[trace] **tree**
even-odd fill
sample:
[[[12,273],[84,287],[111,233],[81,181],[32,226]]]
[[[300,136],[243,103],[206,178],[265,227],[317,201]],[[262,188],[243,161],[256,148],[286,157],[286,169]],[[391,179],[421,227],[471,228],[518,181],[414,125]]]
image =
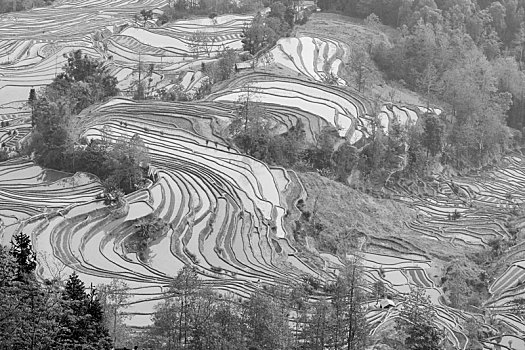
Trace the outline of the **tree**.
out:
[[[27,235],[21,232],[14,236],[11,242],[11,248],[10,253],[14,258],[17,264],[17,271],[18,279],[21,281],[27,278],[31,274],[35,271],[36,267],[36,253],[32,250],[31,239]]]
[[[101,166],[104,171],[102,179],[106,188],[110,190],[116,189],[120,189],[127,194],[136,190],[140,185],[144,177],[144,170],[149,164],[149,156],[147,148],[143,141],[137,133],[129,140],[122,139],[111,145]]]
[[[309,317],[302,331],[301,338],[304,339],[304,349],[313,350],[324,350],[330,342],[331,338],[329,334],[329,327],[331,311],[329,302],[324,301],[317,301],[310,308]]]
[[[432,306],[428,296],[426,296],[423,289],[414,289],[408,296],[400,311],[399,317],[396,321],[396,330],[406,335],[404,342],[407,350],[439,350],[443,349],[444,333],[433,324],[436,318],[436,314]]]
[[[345,144],[340,145],[336,152],[333,154],[333,158],[337,180],[342,182],[346,182],[348,177],[351,173],[353,169],[356,165],[358,161],[358,153],[356,148],[348,142],[343,143]]]
[[[441,151],[444,141],[445,134],[444,130],[444,126],[439,117],[431,114],[425,114],[423,121],[423,129],[422,142],[423,146],[427,149],[427,154],[429,153],[433,156],[437,155]]]
[[[268,159],[269,153],[269,144],[271,135],[270,130],[270,120],[267,111],[261,103],[255,101],[258,92],[256,87],[248,85],[242,89],[246,92],[239,97],[237,108],[237,118],[230,124],[230,133],[236,145],[240,147],[243,152],[261,160]]]
[[[153,12],[151,9],[149,10],[142,9],[140,12],[141,17],[144,22],[143,26],[146,27],[146,25],[147,21],[153,18]]]
[[[486,294],[488,283],[485,272],[470,260],[463,258],[461,259],[455,259],[448,264],[445,269],[443,278],[442,279],[443,283],[442,287],[448,297],[451,306],[455,308],[466,308],[470,305],[477,306],[482,296]]]
[[[109,350],[111,346],[111,340],[107,329],[104,324],[104,314],[99,300],[95,290],[91,289],[90,293],[86,294],[85,290],[85,286],[76,273],[72,273],[67,281],[62,296],[62,303],[63,312],[60,318],[59,323],[61,327],[55,340],[57,349],[74,349],[78,348],[94,350]]]
[[[373,64],[367,52],[362,48],[355,48],[351,53],[350,58],[349,65],[351,69],[351,74],[354,80],[359,92],[363,92],[367,82],[373,77],[374,73],[374,69]]]
[[[272,350],[282,350],[289,349],[292,344],[291,335],[288,324],[288,315],[289,311],[281,297],[272,295],[263,294],[262,291],[255,291],[250,297],[243,310],[243,319],[246,326],[246,336],[249,349]]]
[[[439,73],[433,63],[429,63],[428,65],[420,75],[416,82],[417,85],[420,91],[424,92],[427,102],[427,109],[429,108],[430,102],[432,96],[439,91]]]
[[[245,326],[242,320],[240,307],[232,301],[224,300],[216,303],[212,318],[212,327],[209,335],[211,339],[209,343],[213,349],[224,350],[242,350],[246,349],[245,332]]]
[[[335,146],[339,139],[339,135],[336,128],[332,126],[325,126],[317,136],[316,145],[307,149],[305,152],[304,158],[311,164],[314,169],[330,169],[332,165],[332,155],[334,151]]]
[[[467,350],[482,350],[483,346],[480,341],[482,338],[482,333],[483,323],[474,317],[470,317],[465,320],[462,325],[466,336],[467,336],[468,340]]]
[[[207,70],[207,74],[211,79],[213,83],[223,81],[229,79],[233,74],[235,65],[238,61],[238,57],[236,51],[230,48],[225,48],[217,54],[218,60],[213,64],[212,64],[211,68]]]
[[[334,297],[334,302],[339,302],[346,306],[344,318],[345,323],[341,329],[344,331],[342,334],[345,346],[349,350],[354,350],[363,349],[366,344],[368,332],[368,327],[365,316],[365,310],[363,306],[364,302],[364,293],[362,288],[364,287],[363,269],[361,259],[356,252],[349,262],[348,260],[345,267],[341,272],[336,283],[336,294]]]
[[[117,279],[113,279],[109,284],[98,286],[99,293],[99,297],[105,316],[105,324],[112,338],[112,344],[114,348],[121,347],[126,338],[125,325],[123,322],[126,317],[122,312],[122,310],[127,308],[127,304],[130,298],[128,285],[122,280]]]
[[[381,298],[385,297],[386,288],[384,284],[381,280],[378,280],[374,282],[373,287],[373,294],[376,298],[376,302]]]
[[[170,285],[170,293],[177,294],[180,305],[178,316],[178,344],[185,347],[187,346],[190,333],[190,327],[191,315],[190,311],[193,306],[198,291],[201,287],[201,283],[196,272],[192,267],[185,265],[174,279]]]
[[[34,104],[37,98],[35,89],[31,87],[28,99],[28,104],[31,108],[31,116],[32,126],[33,128],[35,124],[34,115]]]
[[[242,37],[243,49],[250,52],[253,55],[255,55],[264,49],[273,46],[277,41],[281,32],[287,30],[286,28],[282,28],[282,24],[283,24],[279,18],[264,18],[259,12],[254,18],[251,24],[243,29]]]
[[[71,127],[71,116],[78,113],[86,107],[107,97],[115,95],[118,91],[116,86],[117,80],[108,73],[104,64],[82,54],[82,50],[77,50],[66,55],[67,61],[63,68],[64,72],[57,75],[51,84],[42,89],[32,104],[33,108],[33,119],[35,127],[31,140],[30,150],[35,152],[35,160],[39,165],[59,170],[64,170],[64,164],[69,165],[66,153],[73,149],[72,144],[78,136],[79,129]]]
[[[178,321],[180,304],[173,294],[155,307],[155,311],[152,317],[153,325],[149,333],[149,337],[154,344],[152,344],[155,348],[159,348],[161,344],[165,344],[167,350],[178,348],[179,341],[178,337],[179,331],[179,319]]]

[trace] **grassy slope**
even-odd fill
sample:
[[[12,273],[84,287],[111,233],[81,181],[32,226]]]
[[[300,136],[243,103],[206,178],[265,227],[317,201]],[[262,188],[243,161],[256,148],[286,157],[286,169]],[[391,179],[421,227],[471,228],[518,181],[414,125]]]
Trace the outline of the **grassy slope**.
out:
[[[461,256],[465,253],[463,248],[452,245],[448,242],[440,242],[439,244],[405,227],[404,223],[416,219],[416,212],[404,204],[388,199],[379,199],[314,173],[297,173],[307,192],[306,209],[312,212],[317,197],[317,218],[325,227],[325,233],[337,234],[354,229],[367,238],[364,251],[409,257],[413,254],[426,256],[432,259],[435,270],[430,275],[437,278],[438,272],[445,261]]]

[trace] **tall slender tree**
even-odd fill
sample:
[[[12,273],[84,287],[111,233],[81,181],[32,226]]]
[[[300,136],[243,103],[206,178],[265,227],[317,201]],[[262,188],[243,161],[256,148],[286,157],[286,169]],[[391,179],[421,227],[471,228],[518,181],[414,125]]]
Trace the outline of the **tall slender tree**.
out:
[[[17,274],[19,280],[23,280],[27,275],[31,274],[35,271],[36,267],[36,254],[33,250],[30,237],[22,232],[21,232],[14,236],[11,242],[11,248],[10,253],[14,258],[17,264]]]

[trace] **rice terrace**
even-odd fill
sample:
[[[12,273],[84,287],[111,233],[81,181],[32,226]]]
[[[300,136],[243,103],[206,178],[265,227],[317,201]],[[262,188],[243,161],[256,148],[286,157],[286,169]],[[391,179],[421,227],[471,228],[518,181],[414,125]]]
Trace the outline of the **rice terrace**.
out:
[[[245,0],[0,0],[0,349],[278,349],[525,349],[525,94],[525,1]]]

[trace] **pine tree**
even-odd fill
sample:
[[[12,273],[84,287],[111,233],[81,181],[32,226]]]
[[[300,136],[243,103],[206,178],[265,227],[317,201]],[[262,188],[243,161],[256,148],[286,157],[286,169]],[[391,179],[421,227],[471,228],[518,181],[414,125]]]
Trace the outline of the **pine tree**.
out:
[[[20,268],[15,259],[5,248],[0,245],[0,349],[22,350],[33,349],[51,349],[57,324],[56,320],[61,311],[58,302],[59,294],[55,285],[42,285],[34,278],[27,278],[31,275],[25,275],[20,279]]]
[[[34,104],[37,98],[36,92],[34,88],[32,88],[31,87],[30,92],[28,99],[28,104],[31,108],[31,113],[32,127],[36,126],[35,125],[34,114],[33,116],[34,108]]]
[[[335,337],[336,347],[340,342],[343,346],[335,348],[346,348],[350,350],[354,350],[363,349],[366,343],[368,331],[368,326],[366,322],[365,313],[363,306],[364,297],[363,285],[364,287],[363,269],[360,257],[356,254],[347,263],[345,267],[340,273],[336,282],[335,289],[335,293],[332,302],[335,315],[334,319],[335,323]]]
[[[90,293],[86,294],[85,289],[85,285],[75,272],[69,277],[62,295],[62,300],[63,314],[60,320],[61,329],[56,341],[56,348],[63,349],[79,348],[92,350],[109,349],[111,342],[108,331],[104,324],[104,315],[102,307],[94,289],[91,289]]]
[[[33,250],[29,236],[21,232],[14,236],[11,242],[11,247],[10,254],[14,257],[17,264],[17,270],[18,280],[20,281],[24,279],[35,271],[36,267],[36,254]]]

